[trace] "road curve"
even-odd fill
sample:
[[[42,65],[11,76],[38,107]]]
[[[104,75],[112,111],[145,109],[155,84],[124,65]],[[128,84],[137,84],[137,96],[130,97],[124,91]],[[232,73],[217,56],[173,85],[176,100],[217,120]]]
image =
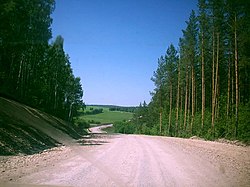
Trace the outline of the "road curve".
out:
[[[103,133],[107,133],[105,130],[105,128],[108,128],[113,126],[113,124],[109,124],[107,125],[102,125],[90,128],[89,127],[89,132],[93,134]]]
[[[207,142],[199,140],[137,135],[110,135],[104,134],[102,135],[95,135],[91,138],[84,140],[81,145],[71,146],[66,158],[63,158],[56,161],[52,159],[48,160],[46,166],[33,172],[20,177],[15,182],[21,184],[40,184],[70,186],[154,186],[195,186],[199,187],[206,186],[219,186],[248,186],[250,183],[250,151],[249,147],[243,147],[213,142]]]

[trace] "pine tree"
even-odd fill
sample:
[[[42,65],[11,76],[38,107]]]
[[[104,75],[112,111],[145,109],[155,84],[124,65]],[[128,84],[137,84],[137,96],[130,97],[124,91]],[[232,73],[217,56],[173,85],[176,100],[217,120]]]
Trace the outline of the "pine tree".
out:
[[[183,31],[184,33],[184,37],[186,44],[187,51],[186,51],[188,59],[190,60],[191,72],[191,91],[192,89],[191,97],[192,95],[191,101],[192,99],[191,107],[192,111],[191,115],[191,119],[190,130],[191,134],[193,133],[193,129],[195,110],[195,70],[197,51],[197,36],[198,32],[197,25],[197,19],[193,10],[190,15],[189,20],[187,23],[187,27],[185,31]]]
[[[208,35],[207,31],[209,30],[208,28],[208,24],[207,7],[206,0],[199,0],[198,4],[199,8],[199,14],[198,18],[199,22],[199,28],[200,32],[199,35],[201,58],[201,68],[202,84],[201,82],[202,90],[202,107],[201,111],[202,115],[201,126],[201,130],[203,133],[204,127],[205,109],[206,107],[205,102],[206,104],[206,99],[205,86],[206,88],[205,81],[205,46],[207,45]]]

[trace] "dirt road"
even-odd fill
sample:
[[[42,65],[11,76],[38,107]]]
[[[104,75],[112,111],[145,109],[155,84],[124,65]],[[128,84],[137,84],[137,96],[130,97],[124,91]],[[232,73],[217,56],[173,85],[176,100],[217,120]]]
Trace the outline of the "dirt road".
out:
[[[250,186],[250,148],[213,142],[207,142],[199,140],[147,136],[139,135],[119,135],[97,134],[78,142],[83,145],[66,147],[48,151],[28,159],[29,156],[23,157],[26,161],[19,157],[11,158],[12,160],[1,162],[1,174],[0,181],[22,184],[40,184],[70,186],[170,186],[236,186]]]
[[[107,133],[105,130],[105,128],[108,128],[113,126],[113,124],[107,124],[109,125],[104,125],[93,127],[89,129],[90,133],[96,134],[94,133],[98,134],[103,133]]]

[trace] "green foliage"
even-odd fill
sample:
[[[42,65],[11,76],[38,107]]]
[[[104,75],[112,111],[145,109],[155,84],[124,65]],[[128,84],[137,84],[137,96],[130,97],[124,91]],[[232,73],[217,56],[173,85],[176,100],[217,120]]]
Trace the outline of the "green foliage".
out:
[[[40,109],[72,122],[73,117],[77,115],[77,110],[83,105],[82,100],[83,92],[79,77],[74,77],[68,55],[64,53],[63,44],[63,39],[60,35],[50,45],[48,41],[52,38],[51,27],[52,20],[51,15],[55,7],[55,0],[39,0],[35,1],[17,0],[10,1],[4,0],[0,2],[0,54],[0,94],[11,98]]]
[[[138,108],[136,107],[130,107],[116,106],[110,106],[109,109],[111,111],[116,111],[131,112],[131,113],[136,112],[134,111]]]
[[[246,46],[249,45],[250,16],[249,11],[250,5],[245,1],[234,1],[199,0],[199,8],[197,17],[194,11],[191,12],[186,28],[183,32],[183,36],[180,40],[178,58],[173,58],[177,55],[172,44],[169,46],[165,56],[161,55],[157,62],[158,66],[151,79],[155,85],[151,102],[144,108],[141,104],[135,113],[132,121],[135,126],[140,128],[135,129],[135,133],[151,134],[155,134],[184,137],[199,136],[209,140],[213,140],[219,138],[238,139],[247,142],[250,140],[250,131],[249,110],[250,106],[249,102],[250,98],[249,92],[250,68],[249,64],[250,60],[250,53]],[[236,77],[235,64],[239,63],[239,82],[240,98],[238,124],[238,136],[236,137],[237,118],[236,115]],[[204,123],[202,127],[202,72],[202,58],[204,60],[205,106]],[[212,83],[217,79],[217,90],[215,102],[214,129],[212,125],[212,91]],[[213,63],[218,62],[218,73],[213,72]],[[178,106],[177,104],[178,98],[177,94],[180,91]],[[178,72],[180,70],[180,79],[178,82]],[[160,124],[162,124],[162,132],[160,133]],[[180,90],[177,90],[179,81]]]
[[[115,133],[115,128],[113,127],[108,127],[103,130],[105,131],[109,134],[111,134]]]
[[[93,115],[103,113],[103,109],[102,108],[98,109],[96,109],[90,108],[90,111],[86,111],[85,114],[86,115]]]
[[[90,124],[83,120],[80,120],[76,122],[75,125],[80,129],[85,129],[90,128]]]
[[[82,115],[82,112],[80,118],[92,124],[102,124],[113,123],[117,121],[121,121],[125,120],[126,121],[132,118],[133,114],[129,112],[115,111],[111,111],[109,110],[109,106],[88,106],[87,105],[86,110]],[[102,111],[103,112],[94,114],[91,112],[102,109]]]
[[[87,121],[89,122],[87,123],[94,124],[101,124],[101,122],[99,121],[95,121],[92,119]]]
[[[249,144],[250,144],[250,102],[249,102],[245,105],[240,105],[239,112],[240,110],[239,115],[239,136],[238,138],[243,141]]]
[[[134,125],[128,122],[122,121],[119,122],[115,122],[113,125],[115,129],[116,134],[117,133],[130,134],[136,133],[135,132],[137,131],[137,127]]]

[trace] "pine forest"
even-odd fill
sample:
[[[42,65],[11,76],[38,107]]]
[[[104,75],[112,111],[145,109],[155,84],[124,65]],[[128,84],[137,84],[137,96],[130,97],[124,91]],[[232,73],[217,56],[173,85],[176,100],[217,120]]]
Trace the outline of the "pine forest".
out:
[[[148,105],[144,102],[139,108],[135,114],[133,121],[134,127],[130,127],[130,133],[134,130],[139,133],[147,134],[185,137],[198,136],[208,139],[223,138],[233,139],[237,138],[245,141],[249,141],[250,133],[250,95],[250,53],[249,49],[250,43],[250,5],[249,1],[224,0],[199,0],[198,5],[198,12],[192,11],[183,31],[183,35],[179,40],[179,45],[175,46],[172,44],[168,47],[166,53],[158,58],[158,66],[153,75],[152,80],[156,88],[151,92],[152,100]]]

